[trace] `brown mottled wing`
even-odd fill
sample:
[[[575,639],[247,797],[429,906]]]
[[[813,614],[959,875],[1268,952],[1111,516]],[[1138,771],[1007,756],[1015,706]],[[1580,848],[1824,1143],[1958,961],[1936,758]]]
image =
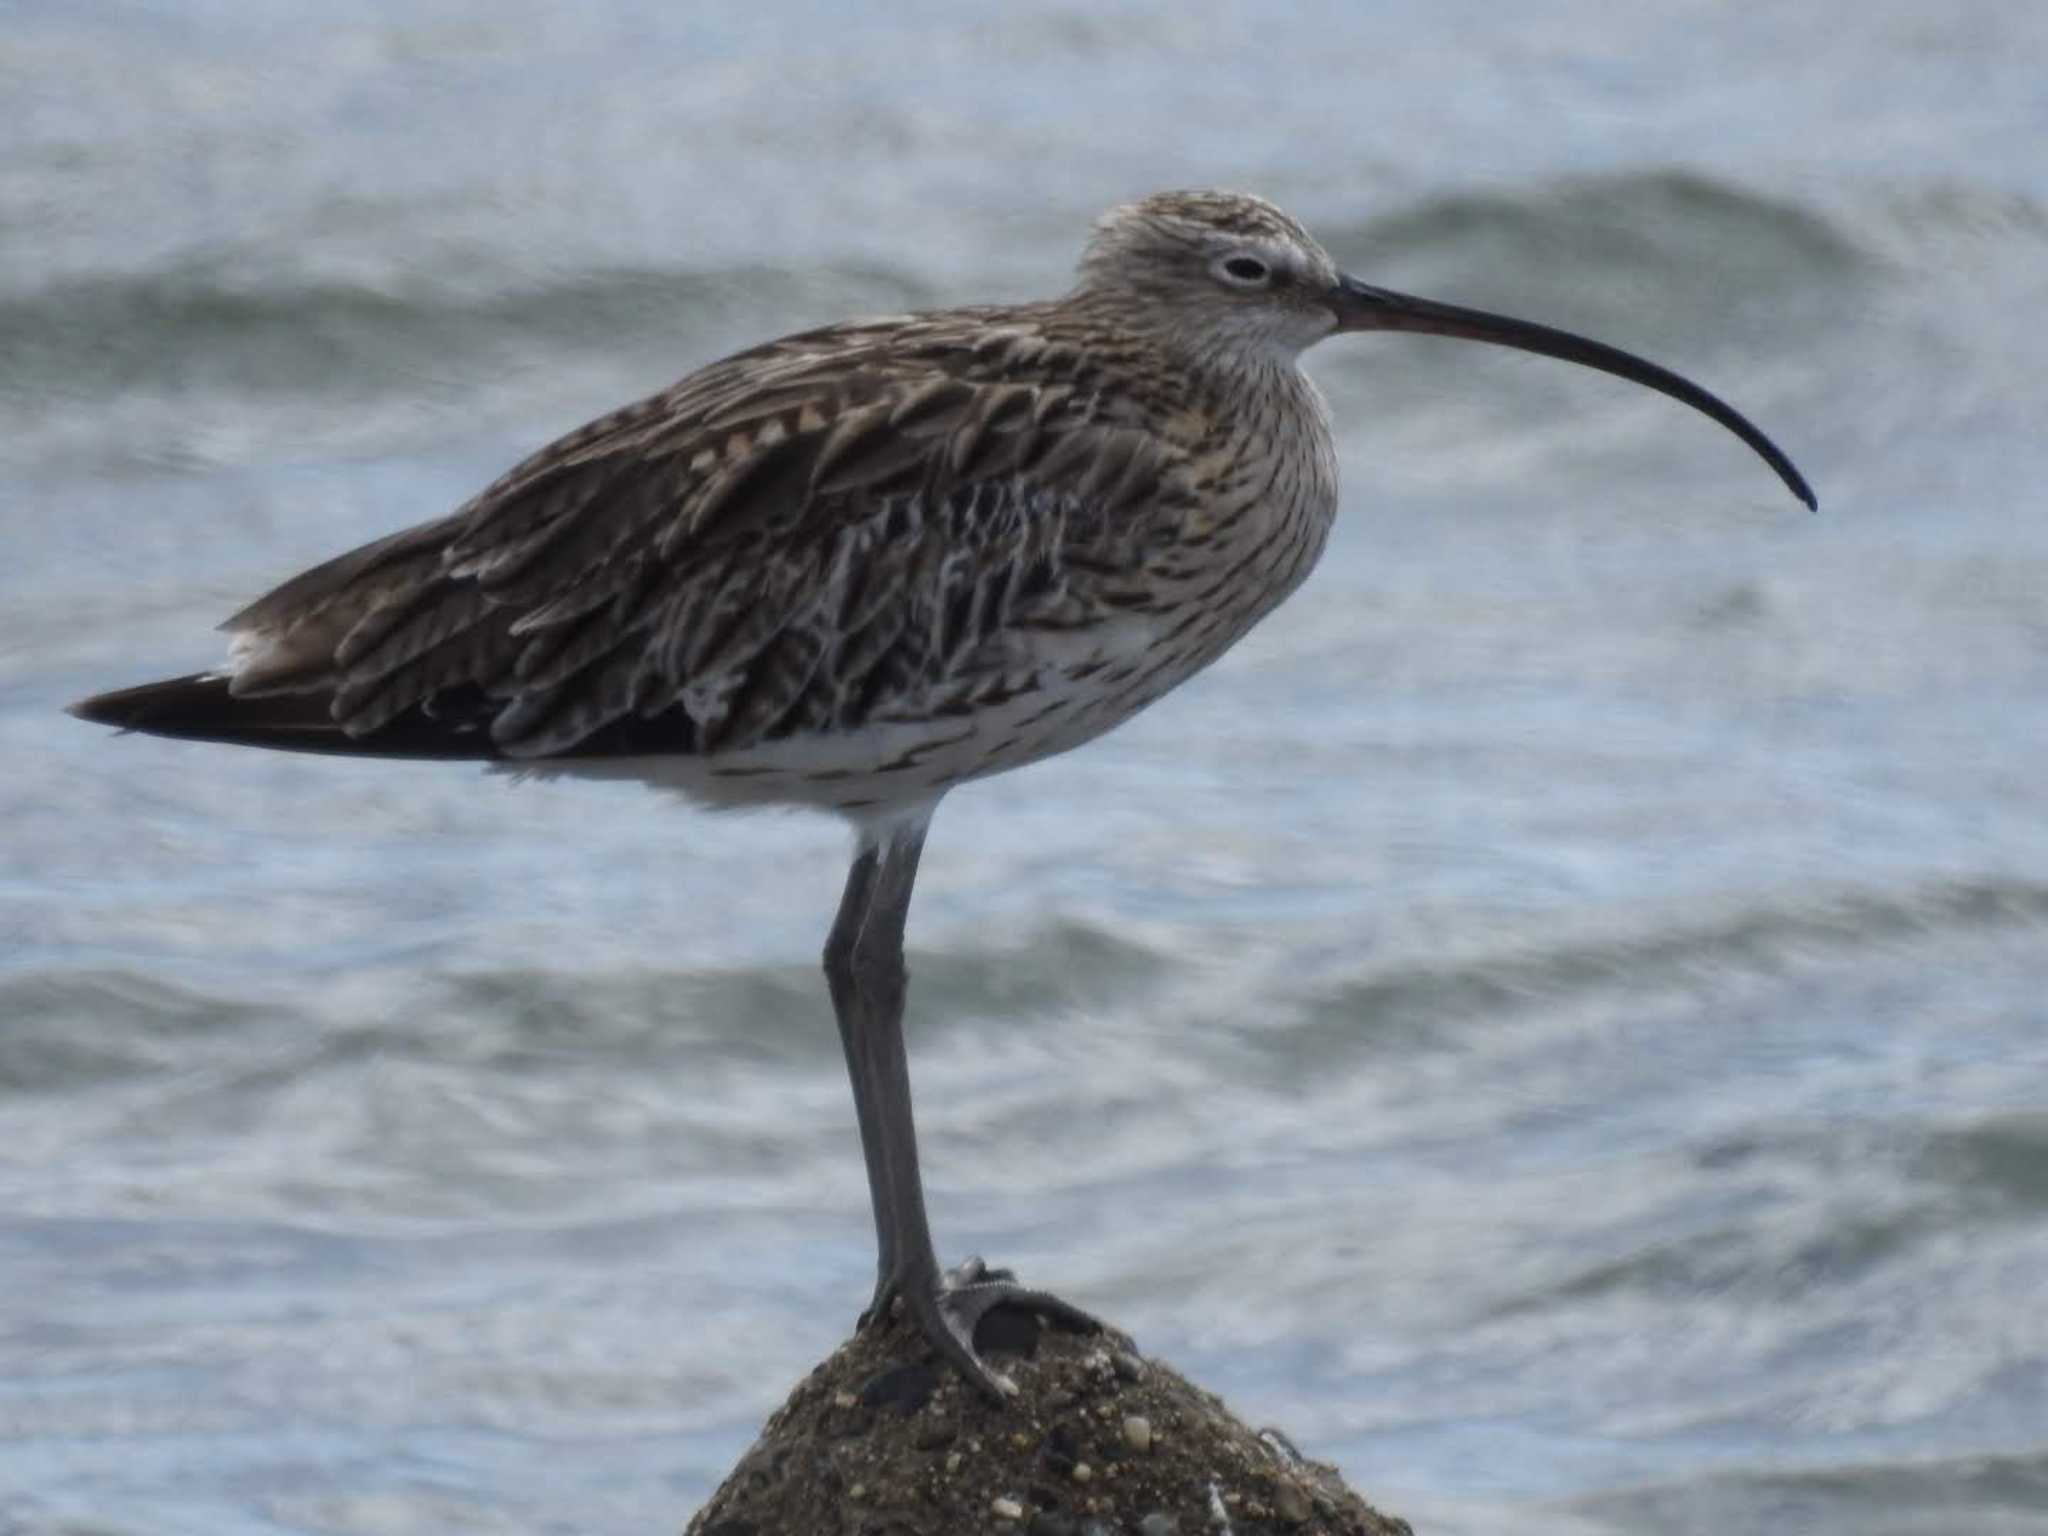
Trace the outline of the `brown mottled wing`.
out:
[[[1137,565],[1176,454],[1142,426],[1106,420],[1079,357],[1024,327],[1003,329],[976,314],[833,328],[742,354],[550,445],[449,518],[393,536],[304,574],[234,617],[233,694],[319,693],[354,751],[377,753],[383,740],[465,735],[480,755],[731,751],[797,732],[843,730],[968,706],[1016,660],[1009,634],[1086,624],[1097,610],[1093,586]]]

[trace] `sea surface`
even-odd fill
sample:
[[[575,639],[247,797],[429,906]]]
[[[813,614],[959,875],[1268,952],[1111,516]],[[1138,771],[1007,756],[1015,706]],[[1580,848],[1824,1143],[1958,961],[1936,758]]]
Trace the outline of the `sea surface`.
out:
[[[1058,292],[1096,211],[1170,185],[1241,185],[1282,200],[1368,280],[1588,331],[1698,377],[1776,435],[1820,492],[1811,516],[1726,432],[1663,398],[1557,363],[1428,338],[1347,338],[1310,356],[1339,424],[1344,512],[1321,570],[1213,671],[1087,750],[953,795],[937,819],[912,922],[912,1056],[936,1229],[948,1255],[983,1252],[1101,1312],[1431,1536],[1525,1533],[2048,1533],[2048,7],[2026,0],[1709,3],[902,4],[855,19],[832,4],[11,2],[0,13],[0,1523],[5,1536],[527,1536],[676,1530],[791,1383],[846,1333],[871,1281],[871,1230],[849,1099],[816,961],[850,842],[825,818],[703,814],[639,789],[116,738],[60,714],[76,696],[216,662],[215,622],[305,564],[451,507],[529,448],[740,344],[847,314]]]

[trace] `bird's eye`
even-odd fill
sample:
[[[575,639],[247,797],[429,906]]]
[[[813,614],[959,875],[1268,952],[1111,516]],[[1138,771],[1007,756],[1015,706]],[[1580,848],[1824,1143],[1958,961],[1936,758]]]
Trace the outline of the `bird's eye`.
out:
[[[1227,282],[1234,286],[1247,287],[1262,286],[1270,280],[1272,273],[1268,264],[1258,258],[1246,255],[1236,255],[1225,259],[1218,264],[1216,271]]]

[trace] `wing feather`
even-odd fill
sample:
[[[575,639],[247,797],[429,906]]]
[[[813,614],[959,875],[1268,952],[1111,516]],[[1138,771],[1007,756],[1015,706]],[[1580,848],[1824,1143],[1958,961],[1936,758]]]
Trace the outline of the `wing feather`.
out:
[[[661,740],[708,752],[734,750],[798,730],[845,730],[970,696],[981,671],[1006,666],[1003,630],[1080,623],[1095,573],[1127,570],[1145,541],[1145,509],[1165,505],[1181,454],[1142,428],[1104,419],[1075,352],[1018,323],[991,339],[959,316],[836,327],[743,353],[555,442],[508,473],[451,517],[391,536],[307,572],[235,615],[232,692],[324,692],[335,723],[366,752],[399,720],[416,737],[442,698],[463,698],[462,727],[475,742],[477,699],[498,699],[489,750],[521,758],[573,752],[593,738],[647,740],[647,732],[604,732],[613,721],[688,716]]]

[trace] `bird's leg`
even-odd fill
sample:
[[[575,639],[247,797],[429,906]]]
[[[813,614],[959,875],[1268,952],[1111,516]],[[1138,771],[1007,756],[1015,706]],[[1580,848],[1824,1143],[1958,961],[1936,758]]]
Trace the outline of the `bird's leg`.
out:
[[[824,965],[854,1098],[877,1236],[877,1278],[873,1297],[861,1320],[887,1315],[896,1261],[890,1187],[885,1172],[878,1103],[862,1061],[860,1016],[863,1007],[855,986],[853,956],[870,903],[881,858],[880,847],[864,841],[854,859],[824,953]]]
[[[864,1146],[870,1157],[870,1184],[875,1200],[880,1256],[877,1288],[867,1316],[877,1322],[885,1320],[896,1294],[936,1285],[938,1268],[924,1205],[902,1027],[907,981],[903,942],[907,911],[926,828],[922,820],[885,833],[877,848],[856,858],[856,873],[865,858],[876,861],[846,968],[844,989],[852,995],[851,1028],[846,1013],[840,1017],[858,1104],[866,1099]]]
[[[856,856],[825,953],[825,964],[854,1092],[878,1234],[878,1284],[863,1324],[884,1323],[897,1296],[926,1340],[982,1390],[1000,1398],[1010,1386],[981,1361],[972,1344],[976,1322],[998,1303],[1014,1303],[1070,1328],[1093,1331],[1100,1325],[1086,1313],[1046,1293],[1026,1289],[1008,1274],[971,1259],[949,1274],[940,1272],[925,1210],[902,1025],[907,981],[902,942],[929,814],[865,840]]]

